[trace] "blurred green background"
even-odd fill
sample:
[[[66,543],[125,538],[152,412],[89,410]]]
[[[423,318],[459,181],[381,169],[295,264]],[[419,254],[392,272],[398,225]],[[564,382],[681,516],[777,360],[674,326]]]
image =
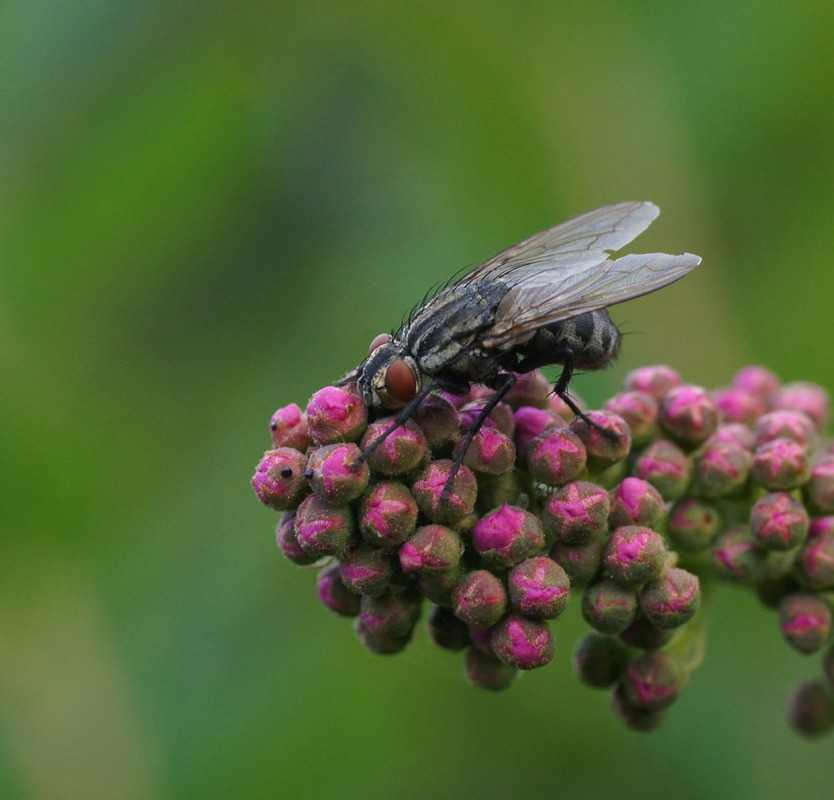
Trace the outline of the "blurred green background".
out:
[[[0,582],[0,795],[4,798],[430,798],[531,796],[830,797],[832,740],[801,742],[783,720],[783,694],[818,666],[784,647],[775,620],[739,591],[718,593],[707,657],[661,732],[646,736],[624,731],[609,712],[607,697],[576,684],[569,653],[582,628],[575,609],[558,625],[556,661],[497,696],[468,687],[457,658],[427,644],[425,633],[400,657],[372,657],[354,638],[350,624],[317,604],[314,575],[281,559],[273,540],[274,514],[257,504],[247,481],[269,440],[267,424],[276,406],[299,402],[361,360],[373,335],[391,328],[431,284],[562,218],[612,201],[652,199],[664,213],[635,249],[700,253],[704,266],[677,286],[618,308],[613,316],[631,333],[613,370],[579,378],[574,388],[593,405],[615,390],[627,370],[644,363],[670,362],[689,380],[715,388],[750,361],[833,389],[831,240],[834,217],[834,8],[830,1],[576,2],[396,3],[9,0],[0,6],[0,288],[2,575]]]

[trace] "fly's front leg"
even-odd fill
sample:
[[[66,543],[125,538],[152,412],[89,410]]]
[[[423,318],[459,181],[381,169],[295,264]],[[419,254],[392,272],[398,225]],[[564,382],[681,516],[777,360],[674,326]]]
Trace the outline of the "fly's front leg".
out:
[[[490,381],[490,388],[494,388],[495,392],[486,402],[465,436],[459,453],[455,459],[441,495],[441,500],[446,500],[450,494],[452,485],[456,476],[462,465],[465,455],[475,436],[481,428],[491,413],[518,380],[516,375],[511,373],[499,373],[495,380]]]

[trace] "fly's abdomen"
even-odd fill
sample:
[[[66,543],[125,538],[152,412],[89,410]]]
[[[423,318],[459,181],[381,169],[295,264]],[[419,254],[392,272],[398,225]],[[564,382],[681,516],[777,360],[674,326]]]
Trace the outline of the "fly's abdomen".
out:
[[[620,333],[605,309],[584,314],[547,327],[536,336],[544,338],[542,334],[552,337],[549,347],[554,351],[570,355],[574,368],[586,370],[596,370],[605,366],[617,356],[620,344]],[[565,357],[561,357],[557,363],[563,363]]]

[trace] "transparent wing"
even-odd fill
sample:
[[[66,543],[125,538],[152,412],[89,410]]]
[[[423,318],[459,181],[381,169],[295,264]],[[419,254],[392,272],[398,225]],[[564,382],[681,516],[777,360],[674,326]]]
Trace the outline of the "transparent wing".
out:
[[[605,261],[609,251],[618,250],[644,231],[659,214],[659,208],[650,202],[624,202],[607,206],[582,214],[539,233],[501,252],[462,278],[458,283],[468,283],[489,278],[508,278],[517,272],[559,271],[568,275]]]
[[[511,288],[501,302],[496,312],[493,328],[482,340],[483,347],[500,346],[536,329],[653,292],[682,278],[700,263],[700,257],[692,254],[674,255],[656,253],[628,255],[615,260],[605,260],[601,263],[567,271],[558,269],[539,269],[512,275],[519,280],[510,280]]]

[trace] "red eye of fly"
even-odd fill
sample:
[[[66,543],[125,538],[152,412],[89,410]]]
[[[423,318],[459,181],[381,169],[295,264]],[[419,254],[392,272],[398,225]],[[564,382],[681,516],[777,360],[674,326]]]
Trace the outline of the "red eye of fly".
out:
[[[403,359],[396,359],[387,369],[385,380],[385,388],[390,397],[396,401],[406,403],[414,397],[417,389],[416,384],[416,378],[412,369]]]
[[[371,343],[368,351],[369,355],[374,352],[377,348],[391,340],[391,334],[384,333],[376,336]]]

